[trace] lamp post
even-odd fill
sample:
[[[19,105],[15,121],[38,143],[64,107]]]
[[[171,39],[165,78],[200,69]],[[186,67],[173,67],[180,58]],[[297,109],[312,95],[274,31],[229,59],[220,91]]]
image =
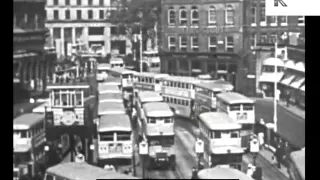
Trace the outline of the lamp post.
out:
[[[142,179],[145,179],[145,158],[148,154],[148,144],[147,142],[143,140],[143,141],[139,143],[139,154],[141,155],[142,161]]]

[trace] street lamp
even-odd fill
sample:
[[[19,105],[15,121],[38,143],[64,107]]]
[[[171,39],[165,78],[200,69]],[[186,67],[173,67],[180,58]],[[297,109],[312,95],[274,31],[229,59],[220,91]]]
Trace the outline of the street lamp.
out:
[[[143,173],[142,171],[142,178],[145,179],[145,158],[148,154],[148,144],[144,139],[143,141],[139,143],[139,154],[141,155],[142,159],[142,167],[143,165],[142,169]]]

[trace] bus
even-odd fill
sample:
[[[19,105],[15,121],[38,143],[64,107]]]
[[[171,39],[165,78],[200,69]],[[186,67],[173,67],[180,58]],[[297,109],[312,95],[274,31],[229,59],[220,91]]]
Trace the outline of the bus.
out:
[[[107,114],[109,115],[104,115],[100,117],[97,124],[98,140],[98,152],[99,166],[102,167],[111,159],[121,161],[118,159],[123,159],[127,160],[126,165],[131,165],[132,155],[132,132],[130,120],[128,115],[122,114]],[[117,166],[117,164],[114,165]],[[112,162],[115,163],[117,162]]]
[[[146,61],[148,63],[149,67],[149,71],[151,72],[155,72],[160,73],[160,59],[158,51],[144,51],[143,54],[143,61]]]
[[[201,81],[201,83],[199,83],[195,84],[195,93],[194,106],[195,116],[196,116],[203,112],[207,112],[216,111],[216,95],[220,93],[225,91],[227,92],[232,91],[234,87],[229,83],[224,81],[218,80],[214,80],[216,81]]]
[[[98,88],[99,94],[112,93],[121,93],[121,91],[117,82],[109,82],[107,83],[102,83],[98,85]]]
[[[99,103],[108,102],[113,103],[111,102],[123,103],[122,94],[120,93],[102,93],[104,94],[99,94]]]
[[[161,102],[150,102],[143,105],[143,114],[141,119],[137,119],[140,121],[138,133],[142,134],[142,139],[148,143],[148,156],[146,159],[146,166],[150,169],[158,167],[167,167],[171,169],[171,170],[175,170],[176,163],[175,159],[174,144],[174,135],[175,137],[174,128],[174,114],[167,103]]]
[[[112,57],[111,56],[110,61],[111,68],[115,68],[116,67],[121,68],[125,68],[125,64],[124,63],[123,58],[119,57]]]
[[[98,116],[100,117],[104,115],[113,114],[126,114],[126,111],[124,106],[123,103],[115,102],[101,102],[103,103],[99,103],[98,108]],[[116,121],[115,119],[114,121]]]
[[[244,152],[241,146],[241,138],[240,134],[241,126],[232,119],[225,113],[219,112],[207,112],[201,113],[198,117],[198,122],[200,134],[200,139],[202,139],[204,143],[204,151],[202,159],[206,162],[208,167],[213,167],[218,166],[235,168],[236,169],[241,170],[242,160],[242,156]]]
[[[200,170],[197,175],[198,177],[198,179],[231,179],[248,180],[255,180],[244,173],[236,169],[231,168],[217,167],[213,167],[215,168],[211,168]]]
[[[135,75],[134,76],[134,84],[133,89],[134,87],[134,92],[145,91],[152,91],[161,92],[162,82],[164,77],[168,77],[170,75],[166,74],[159,74],[147,72],[142,72],[144,73],[138,73]]]
[[[292,152],[289,157],[288,159],[289,161],[289,168],[288,166],[289,178],[291,180],[305,180],[305,148],[304,148],[301,150]]]
[[[201,83],[199,82],[201,81],[196,78],[192,77],[176,76],[168,76],[163,79],[162,91],[162,95],[164,99],[169,105],[172,108],[176,115],[181,116],[186,118],[190,118],[191,116],[192,111],[193,103],[195,96],[194,84],[197,83]]]
[[[108,74],[111,68],[111,65],[106,63],[100,63],[102,64],[98,64],[97,67],[97,81],[99,82],[103,82],[108,76]]]
[[[141,179],[139,178],[128,175],[123,174],[116,172],[110,171],[88,164],[84,162],[68,162],[66,163],[62,163],[52,167],[48,168],[46,171],[44,180],[62,180],[60,179],[67,180],[87,180],[106,179]]]
[[[225,93],[221,93],[217,95],[217,111],[226,113],[230,116],[229,117],[236,121],[238,123],[242,125],[241,133],[242,141],[242,145],[243,149],[248,150],[248,149],[250,142],[250,138],[253,133],[255,121],[255,113],[254,108],[255,104],[254,100],[251,99],[241,94],[234,92],[227,92]]]
[[[44,149],[46,142],[46,137],[44,123],[45,118],[44,114],[31,113],[27,113],[19,116],[13,120],[13,149],[14,165],[13,170],[14,178],[18,179],[22,176],[28,174],[32,177],[34,174],[40,170],[38,167],[45,164],[45,153]]]
[[[127,90],[132,91],[133,85],[133,77],[135,73],[137,72],[133,71],[123,68],[111,68],[109,74],[110,75],[114,77],[122,78],[121,79],[121,83],[122,89],[123,89]]]

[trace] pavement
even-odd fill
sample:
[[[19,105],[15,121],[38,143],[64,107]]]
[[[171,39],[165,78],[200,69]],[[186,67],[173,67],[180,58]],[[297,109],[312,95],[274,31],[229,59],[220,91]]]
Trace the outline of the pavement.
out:
[[[191,169],[197,165],[197,158],[196,154],[194,150],[195,136],[194,131],[195,133],[195,127],[191,123],[188,119],[176,118],[176,128],[177,145],[180,146],[180,150],[184,156],[182,159],[189,162],[183,162],[183,167],[187,170],[183,170],[183,174],[186,178],[191,177]],[[263,173],[263,180],[288,180],[288,175],[287,171],[285,167],[279,169],[271,162],[272,153],[264,148],[260,153],[256,161],[257,165],[262,167]],[[246,171],[248,163],[252,164],[252,156],[247,154],[243,156],[243,171]]]
[[[278,117],[277,125],[278,129],[277,132],[282,138],[286,140],[295,147],[297,147],[301,148],[305,147],[305,119],[302,115],[300,110],[300,116],[297,109],[298,108],[287,108],[283,106],[283,102],[278,103],[277,113]],[[273,101],[269,99],[265,99],[259,98],[261,99],[254,99],[256,100],[255,111],[255,117],[257,122],[259,122],[261,118],[266,122],[264,123],[273,123]],[[295,109],[297,113],[294,112]]]

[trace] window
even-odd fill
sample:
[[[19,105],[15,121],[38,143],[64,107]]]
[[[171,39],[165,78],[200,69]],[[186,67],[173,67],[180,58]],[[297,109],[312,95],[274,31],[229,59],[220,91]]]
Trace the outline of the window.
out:
[[[285,16],[280,16],[280,22],[282,26],[286,26],[288,22],[288,19],[287,18],[289,17]]]
[[[215,131],[217,132],[213,132],[213,138],[217,139],[220,138],[221,138],[221,132],[217,131],[219,132]]]
[[[99,4],[100,6],[104,6],[104,0],[99,0]]]
[[[53,38],[56,39],[60,39],[61,37],[61,29],[59,28],[53,28]]]
[[[276,42],[277,38],[277,34],[270,34],[269,39],[269,43],[274,44]]]
[[[226,9],[226,24],[233,25],[234,23],[234,16],[235,16],[233,7],[230,5],[228,5]]]
[[[240,111],[240,104],[234,104],[232,105],[229,106],[230,111]]]
[[[58,10],[54,10],[54,20],[58,20],[59,18],[59,11]]]
[[[252,24],[256,24],[256,9],[257,9],[255,5],[251,8],[251,22]]]
[[[215,25],[216,23],[216,8],[214,6],[210,6],[209,10],[208,11],[208,21],[209,25]]]
[[[199,50],[199,41],[198,37],[194,36],[192,37],[191,38],[191,50],[195,52],[198,52]]]
[[[66,10],[65,13],[65,19],[70,19],[70,10]]]
[[[88,19],[93,19],[93,11],[92,10],[88,10]]]
[[[175,51],[176,49],[176,38],[171,36],[169,36],[168,39],[168,49],[171,51]]]
[[[104,14],[104,10],[99,10],[99,17],[100,19],[104,19],[105,18]]]
[[[131,132],[117,132],[117,141],[130,141],[131,137]]]
[[[265,8],[265,4],[264,3],[260,5],[261,10],[260,11],[260,24],[262,25],[266,25],[266,21]]]
[[[88,0],[88,5],[92,5],[93,4],[93,0]]]
[[[216,52],[217,50],[217,37],[213,36],[208,38],[209,40],[208,45],[210,53],[211,52]]]
[[[260,43],[267,43],[267,34],[265,33],[261,33],[260,36]]]
[[[185,52],[187,51],[187,37],[185,36],[180,36],[179,39],[180,44],[179,48],[180,46],[180,51]]]
[[[100,139],[100,141],[113,141],[114,139],[114,132],[101,132],[99,133]]]
[[[257,34],[253,33],[251,35],[251,45],[252,47],[256,47],[256,35]]]
[[[77,18],[78,20],[82,19],[82,11],[81,10],[77,10]]]
[[[148,117],[148,122],[146,123],[151,124],[155,124],[156,122],[156,118],[150,117],[149,119]]]
[[[179,21],[180,25],[184,25],[183,26],[187,25],[187,12],[185,7],[181,7],[179,11]]]
[[[253,104],[243,104],[243,110],[245,111],[249,111],[253,110]]]
[[[58,0],[54,0],[53,4],[56,5],[58,5],[59,4]]]
[[[234,38],[232,36],[228,36],[227,38],[226,36],[226,44],[225,42],[226,46],[226,52],[234,52]]]
[[[199,12],[197,7],[193,6],[191,9],[192,9],[191,12],[191,25],[196,25],[196,27],[199,23]]]
[[[271,16],[270,19],[270,24],[273,26],[277,25],[277,16]]]
[[[304,26],[305,24],[305,17],[303,16],[298,16],[298,25],[300,26]]]
[[[231,138],[238,138],[239,136],[239,132],[235,131],[236,132],[231,132]]]
[[[66,6],[70,5],[70,0],[65,0],[65,5],[68,5]]]
[[[81,5],[81,1],[83,0],[77,0],[77,5],[81,6],[79,5]]]
[[[274,73],[275,69],[274,70],[274,66],[272,66],[264,65],[263,68],[262,72],[273,73]]]
[[[173,7],[170,7],[168,11],[168,25],[175,25],[176,22],[175,17],[175,12]]]

